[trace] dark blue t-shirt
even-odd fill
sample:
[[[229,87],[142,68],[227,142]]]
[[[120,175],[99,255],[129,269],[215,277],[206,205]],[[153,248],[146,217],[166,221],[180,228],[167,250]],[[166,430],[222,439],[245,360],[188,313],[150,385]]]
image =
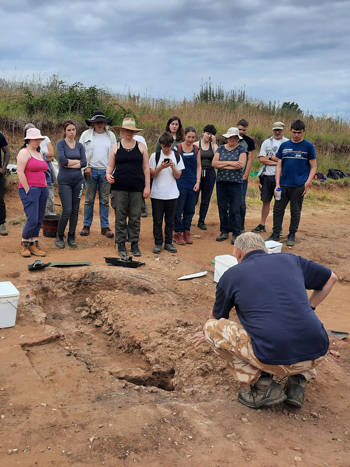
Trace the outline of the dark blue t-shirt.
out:
[[[282,160],[282,172],[280,184],[282,186],[295,187],[302,186],[308,179],[310,171],[310,165],[309,160],[316,159],[316,152],[314,146],[311,142],[304,140],[299,143],[294,143],[290,140],[281,144],[277,153],[276,157]]]
[[[214,317],[218,319],[223,318],[228,319],[230,311],[234,306],[242,325],[250,336],[255,355],[262,363],[281,365],[289,365],[303,361],[316,359],[326,354],[329,346],[328,335],[322,324],[310,305],[306,289],[321,290],[331,275],[331,270],[321,265],[292,254],[285,253],[277,254],[268,254],[262,250],[256,250],[246,254],[241,263],[229,269],[221,278],[218,284],[213,312]]]

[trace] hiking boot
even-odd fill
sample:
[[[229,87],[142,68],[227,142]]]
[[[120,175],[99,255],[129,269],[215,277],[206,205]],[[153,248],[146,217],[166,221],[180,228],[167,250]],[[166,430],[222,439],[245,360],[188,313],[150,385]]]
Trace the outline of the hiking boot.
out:
[[[83,228],[80,233],[81,236],[88,236],[90,233],[90,226],[88,226],[84,225]]]
[[[131,244],[131,248],[130,248],[132,255],[136,257],[140,257],[141,256],[141,252],[138,245],[138,242],[132,242]]]
[[[263,406],[271,406],[283,402],[287,397],[283,389],[274,381],[270,378],[260,378],[255,385],[252,385],[250,391],[240,391],[238,395],[239,402],[248,407],[255,409],[257,409]]]
[[[33,241],[35,242],[30,242],[29,245],[29,249],[32,255],[43,257],[46,256],[46,252],[40,249],[40,247],[38,243],[38,240]]]
[[[153,248],[153,253],[155,254],[159,254],[161,252],[162,246],[163,245],[155,245],[154,250]]]
[[[101,235],[105,235],[108,238],[113,238],[114,236],[114,234],[109,227],[103,227],[105,228],[101,228]],[[84,227],[85,229],[85,226]]]
[[[57,232],[55,242],[55,246],[60,249],[64,249],[65,248],[64,235],[62,234],[58,234]]]
[[[283,230],[281,229],[280,233],[280,237],[283,237]]]
[[[186,245],[186,241],[185,241],[181,232],[175,232],[174,235],[174,240],[177,244],[182,245]]]
[[[307,382],[304,376],[300,374],[289,376],[286,384],[284,388],[287,397],[285,403],[292,405],[296,407],[301,407],[304,401],[305,397],[305,389]]]
[[[216,239],[217,242],[221,242],[225,240],[229,239],[229,234],[227,233],[221,232],[219,236]]]
[[[22,241],[21,244],[21,250],[20,252],[23,257],[30,257],[31,255],[31,253],[29,249],[29,241]]]
[[[169,244],[164,244],[164,249],[170,252],[171,253],[177,253],[177,251],[176,247],[172,244],[171,243]]]
[[[296,242],[295,233],[289,233],[287,237],[287,240],[286,245],[289,246],[294,246]]]
[[[67,243],[69,247],[73,248],[77,248],[77,243],[75,239],[75,234],[68,233]]]
[[[207,227],[204,221],[204,219],[199,219],[198,222],[197,226],[202,230],[207,230]]]
[[[6,227],[5,223],[4,223],[0,225],[0,235],[2,236],[6,236],[8,235],[8,231]]]
[[[256,233],[266,232],[266,229],[264,225],[260,224],[258,226],[251,230],[251,232]]]
[[[121,259],[127,259],[127,252],[125,244],[125,242],[122,242],[118,243],[118,253]]]
[[[234,245],[235,244],[235,240],[236,240],[238,236],[234,235],[232,237],[231,244]]]
[[[278,234],[271,233],[273,234],[268,238],[267,237],[266,241],[272,241],[279,242],[280,240],[280,235]]]
[[[190,234],[190,231],[186,231],[183,233],[183,237],[186,244],[193,244],[193,241]]]

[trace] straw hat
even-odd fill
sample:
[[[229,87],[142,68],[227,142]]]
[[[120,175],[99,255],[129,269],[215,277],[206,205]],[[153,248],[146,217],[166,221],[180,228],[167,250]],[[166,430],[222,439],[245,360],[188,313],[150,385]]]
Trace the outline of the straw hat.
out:
[[[36,128],[30,128],[26,131],[26,135],[25,138],[22,139],[26,140],[30,140],[37,139],[43,140],[46,138],[42,136],[40,130]]]
[[[113,129],[116,131],[120,131],[121,129],[125,129],[130,130],[136,132],[142,131],[142,129],[135,128],[137,127],[136,126],[135,119],[133,118],[127,117],[129,118],[124,118],[122,125],[123,126],[113,126]]]
[[[227,138],[234,136],[237,136],[239,140],[240,140],[244,139],[240,136],[238,128],[234,127],[230,127],[227,132],[228,133],[221,135]]]

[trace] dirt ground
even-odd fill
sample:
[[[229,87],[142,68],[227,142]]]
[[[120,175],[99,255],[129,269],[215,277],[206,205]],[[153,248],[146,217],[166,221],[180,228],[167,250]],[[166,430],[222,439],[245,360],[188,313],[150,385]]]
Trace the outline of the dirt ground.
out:
[[[19,254],[24,215],[15,186],[11,186],[7,198],[9,237],[0,237],[0,261],[1,281],[11,281],[20,292],[16,326],[0,330],[0,466],[7,466],[144,466],[237,466],[272,467],[277,466],[346,467],[350,465],[349,413],[350,399],[350,341],[330,337],[330,354],[318,370],[318,378],[308,383],[306,400],[301,410],[284,405],[252,411],[238,402],[237,392],[248,387],[235,382],[219,357],[205,343],[194,350],[190,338],[204,323],[212,307],[215,295],[212,261],[216,255],[233,254],[230,242],[217,243],[219,224],[216,204],[211,206],[207,222],[208,230],[204,232],[193,226],[194,245],[178,246],[179,254],[153,254],[152,217],[142,219],[140,248],[145,265],[134,270],[105,265],[104,256],[116,256],[113,239],[101,237],[97,214],[89,237],[77,237],[78,250],[56,250],[53,238],[42,237],[40,244],[48,252],[44,261],[93,261],[91,266],[72,268],[49,268],[30,273],[26,266],[36,258],[24,259]],[[330,267],[340,277],[331,294],[316,310],[327,330],[350,331],[350,264],[348,207],[340,201],[338,205],[305,205],[295,247],[290,249],[283,243],[283,251],[301,255]],[[259,223],[260,205],[254,203],[248,208],[246,229],[250,230]],[[181,275],[207,270],[208,275],[191,281],[177,281]],[[272,220],[270,215],[264,239],[270,235]],[[283,228],[287,234],[289,218],[287,214]],[[111,212],[111,226],[115,220]]]

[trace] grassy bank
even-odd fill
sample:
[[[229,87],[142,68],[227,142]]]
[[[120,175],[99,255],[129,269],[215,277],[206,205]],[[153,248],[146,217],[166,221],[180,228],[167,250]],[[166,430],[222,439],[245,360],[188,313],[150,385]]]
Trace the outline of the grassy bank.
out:
[[[51,138],[54,144],[61,136],[60,124],[68,117],[76,121],[79,134],[86,128],[85,119],[90,117],[95,109],[102,109],[107,116],[113,118],[113,124],[120,124],[125,116],[132,116],[144,130],[142,134],[146,139],[149,146],[149,153],[153,152],[158,135],[163,132],[167,119],[174,115],[180,116],[184,126],[194,125],[200,134],[205,124],[212,123],[218,128],[218,135],[227,131],[228,127],[235,126],[239,119],[244,118],[249,121],[248,134],[254,138],[258,151],[263,140],[271,136],[271,128],[273,121],[282,120],[288,129],[294,118],[301,118],[305,121],[307,128],[306,138],[315,144],[318,156],[319,171],[327,172],[330,167],[350,172],[350,124],[339,119],[326,117],[316,117],[304,112],[295,103],[285,103],[281,105],[275,102],[266,103],[257,99],[248,98],[243,90],[225,92],[219,87],[213,88],[210,82],[201,85],[200,91],[190,99],[179,101],[164,99],[154,99],[137,95],[114,95],[107,90],[94,86],[86,87],[81,83],[67,84],[54,75],[45,81],[36,76],[23,80],[0,80],[0,129],[8,138],[11,149],[13,163],[21,142],[24,126],[28,121],[32,122]],[[259,164],[257,156],[254,161],[253,169],[258,170]],[[289,137],[289,130],[284,133]]]

